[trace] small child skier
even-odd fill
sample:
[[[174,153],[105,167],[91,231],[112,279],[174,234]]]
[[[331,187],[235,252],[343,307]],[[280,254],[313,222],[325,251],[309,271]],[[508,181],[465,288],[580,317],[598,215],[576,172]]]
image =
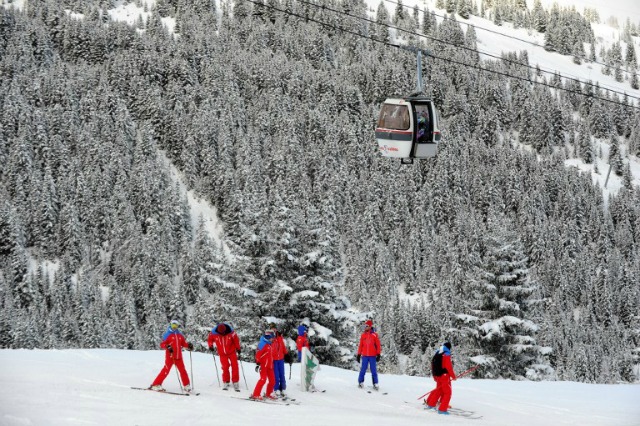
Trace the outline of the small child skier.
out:
[[[262,400],[261,392],[265,382],[268,382],[265,395],[265,398],[272,399],[276,399],[276,397],[273,393],[275,381],[273,366],[273,361],[272,342],[275,336],[274,331],[268,328],[260,339],[255,357],[257,365],[255,370],[260,373],[260,378],[257,383],[251,396],[250,399]]]

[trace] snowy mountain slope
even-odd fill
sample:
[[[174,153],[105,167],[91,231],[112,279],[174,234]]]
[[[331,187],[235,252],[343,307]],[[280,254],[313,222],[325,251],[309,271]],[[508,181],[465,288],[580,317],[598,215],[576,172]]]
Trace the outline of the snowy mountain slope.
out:
[[[566,77],[578,79],[584,82],[591,81],[599,83],[601,87],[628,94],[640,98],[640,90],[635,90],[630,87],[628,81],[618,82],[612,77],[601,73],[601,65],[588,63],[575,64],[570,56],[566,56],[544,50],[544,34],[524,29],[515,29],[511,23],[506,22],[499,27],[490,20],[471,15],[468,21],[456,16],[465,32],[468,24],[475,26],[478,39],[478,50],[487,54],[500,56],[504,52],[513,52],[528,51],[531,66],[539,65],[543,71],[557,71]],[[631,0],[616,0],[615,7],[611,8],[598,2],[593,3],[582,1],[577,4],[573,1],[550,1],[542,2],[547,10],[555,2],[562,7],[576,6],[581,14],[585,6],[600,10],[602,22],[608,15],[603,11],[607,10],[622,22],[622,16],[629,17],[634,24],[640,21],[640,12],[638,4],[626,3]],[[156,0],[143,0],[143,7],[131,2],[120,1],[114,3],[115,7],[108,11],[111,19],[135,25],[139,18],[147,19]],[[612,42],[620,39],[621,30],[602,23],[593,23],[592,27],[599,44],[609,48]],[[436,8],[436,0],[406,0],[402,2],[408,12],[416,5],[420,10],[427,8],[441,16],[447,16],[446,10]],[[174,32],[175,18],[165,17],[161,19],[169,32]],[[24,5],[23,0],[15,0],[10,3],[6,0],[2,0],[2,4],[22,9]],[[395,0],[385,0],[384,3],[392,17],[396,6]],[[379,4],[380,0],[366,0],[370,10],[375,11]],[[640,39],[635,38],[636,50],[640,45]],[[604,60],[598,57],[598,63]],[[627,45],[622,41],[623,48]],[[527,4],[530,9],[533,4]],[[482,31],[483,28],[491,31]],[[439,16],[438,21],[443,21]],[[628,13],[624,14],[625,9]]]
[[[607,22],[612,17],[616,19],[621,26],[627,18],[634,22],[640,21],[640,3],[635,0],[562,0],[541,0],[541,4],[546,8],[550,8],[555,3],[567,6],[575,6],[578,11],[582,12],[586,8],[596,9],[600,15],[601,22]],[[527,4],[529,8],[533,7],[534,0],[528,0]]]
[[[464,425],[527,426],[550,424],[596,426],[630,426],[640,424],[640,385],[593,385],[568,382],[526,382],[463,379],[454,383],[452,406],[477,412],[483,419],[471,420],[452,416],[446,417],[422,410],[416,398],[433,388],[431,378],[385,375],[380,376],[381,388],[389,394],[368,393],[355,387],[357,372],[323,366],[317,376],[316,385],[327,393],[303,393],[299,391],[299,367],[294,363],[288,391],[301,405],[275,406],[230,398],[250,395],[241,379],[242,393],[222,391],[217,385],[212,355],[201,353],[193,353],[194,387],[201,395],[186,397],[131,390],[131,386],[147,387],[163,365],[164,355],[161,351],[95,350],[0,350],[0,383],[0,425],[71,425],[75,424],[128,425],[209,425],[213,424],[236,425],[364,425]],[[258,379],[252,362],[244,362],[244,371],[250,390]],[[172,371],[163,385],[170,391],[179,391],[176,374]],[[188,372],[189,356],[185,353]]]
[[[518,40],[504,37],[497,34],[480,30],[476,31],[478,38],[478,51],[498,56],[507,52],[519,52],[524,50],[528,51],[530,64],[534,66],[538,65],[543,72],[559,72],[562,76],[579,80],[583,82],[596,82],[604,89],[609,89],[636,97],[640,97],[640,90],[633,89],[627,81],[617,82],[612,75],[604,75],[601,71],[602,65],[595,63],[584,63],[580,65],[574,63],[571,57],[544,50],[544,34],[529,31],[525,29],[514,29],[512,25],[507,23],[499,27],[484,19],[472,16],[469,20],[465,21],[459,18],[460,22],[468,23],[495,31],[527,41],[528,43]],[[592,24],[596,38],[600,38],[605,46],[610,47],[611,42],[621,35],[619,31],[597,24]],[[546,79],[550,78],[553,74],[545,73]],[[600,57],[597,62],[604,62]],[[535,42],[538,46],[530,44]],[[466,29],[464,23],[462,29]]]
[[[207,234],[221,249],[229,261],[233,260],[230,250],[223,240],[223,226],[218,217],[216,208],[209,203],[208,201],[197,196],[194,191],[189,189],[185,183],[183,175],[171,162],[164,152],[160,151],[158,154],[160,158],[166,166],[174,183],[179,189],[182,196],[186,198],[190,210],[191,222],[194,238],[199,224],[201,221],[207,233]]]
[[[574,63],[571,57],[544,50],[544,34],[522,28],[515,29],[512,23],[506,22],[499,26],[494,24],[491,20],[472,15],[466,20],[456,14],[456,19],[465,32],[468,28],[467,24],[475,26],[478,51],[495,56],[508,52],[519,52],[524,50],[528,51],[529,61],[531,66],[539,65],[543,71],[557,72],[566,77],[578,79],[584,82],[590,81],[598,83],[601,87],[629,94],[629,96],[640,97],[640,90],[635,90],[631,88],[628,81],[617,82],[611,75],[604,75],[601,71],[602,65],[585,62],[579,65]],[[602,23],[593,23],[592,28],[597,41],[597,62],[604,63],[604,59],[599,56],[600,46],[610,48],[613,42],[620,40],[622,33],[621,29],[612,27]],[[416,5],[421,10],[426,8],[436,13],[438,22],[442,22],[442,16],[449,16],[446,10],[436,8],[436,0],[406,0],[402,2],[408,12]],[[391,17],[395,12],[396,0],[389,0],[384,2],[388,9]],[[375,11],[380,2],[376,0],[367,0],[369,9]],[[574,1],[552,1],[562,7],[574,6]],[[637,7],[631,9],[631,18],[636,24],[640,19],[640,12],[634,17],[633,12]],[[637,51],[640,44],[640,40],[636,36],[634,40]],[[544,6],[548,11],[552,4],[548,4]],[[622,40],[622,45],[626,48],[626,43]],[[583,9],[579,7],[578,12],[582,13]],[[547,79],[553,74],[546,74]],[[481,57],[492,59],[486,55]],[[528,4],[530,10],[533,4]]]

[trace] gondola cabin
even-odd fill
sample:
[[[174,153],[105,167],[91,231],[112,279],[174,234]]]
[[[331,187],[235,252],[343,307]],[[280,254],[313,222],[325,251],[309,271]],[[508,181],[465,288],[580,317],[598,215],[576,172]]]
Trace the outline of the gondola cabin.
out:
[[[400,158],[404,162],[412,162],[413,158],[421,159],[433,157],[437,154],[437,147],[442,135],[438,126],[438,115],[432,100],[425,97],[408,97],[406,98],[391,98],[386,100],[381,108],[375,133],[380,152],[384,157]]]

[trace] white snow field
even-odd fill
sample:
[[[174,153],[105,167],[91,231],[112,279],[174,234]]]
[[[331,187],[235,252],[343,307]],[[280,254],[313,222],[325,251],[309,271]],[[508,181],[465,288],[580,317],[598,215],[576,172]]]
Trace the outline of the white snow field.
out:
[[[308,426],[463,425],[522,426],[545,425],[600,425],[625,426],[640,425],[640,384],[601,385],[566,382],[542,382],[462,379],[453,383],[452,407],[475,411],[482,419],[470,419],[454,416],[444,416],[422,409],[417,397],[433,389],[432,378],[386,375],[380,375],[381,391],[369,393],[356,387],[357,372],[325,366],[317,373],[316,386],[326,393],[304,393],[299,390],[299,364],[293,364],[292,379],[288,384],[288,391],[301,405],[278,405],[240,400],[231,397],[248,397],[249,393],[241,376],[242,392],[224,391],[218,387],[212,354],[192,353],[192,364],[195,390],[201,395],[187,397],[130,389],[131,386],[148,387],[164,363],[164,351],[147,351],[93,349],[89,350],[0,350],[0,425],[293,425]],[[257,379],[253,363],[244,362],[244,371],[251,391]],[[180,391],[176,374],[173,370],[163,385],[170,391]],[[190,374],[189,354],[185,352],[187,370]],[[369,373],[365,382],[371,386]]]

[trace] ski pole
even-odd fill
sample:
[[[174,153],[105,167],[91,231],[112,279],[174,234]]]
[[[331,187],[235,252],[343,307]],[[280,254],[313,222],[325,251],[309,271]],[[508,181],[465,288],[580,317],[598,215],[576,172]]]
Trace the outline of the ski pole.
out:
[[[290,379],[291,381],[292,363],[289,363],[290,367],[289,381]]]
[[[170,344],[169,347],[170,349],[171,347],[170,355],[171,353],[171,357],[173,360],[173,365],[175,368],[176,374],[181,391],[184,392],[184,389],[181,382],[179,374],[178,369],[176,362],[177,361],[175,353],[175,349],[172,348]]]
[[[465,376],[471,373],[480,367],[480,365],[475,365],[457,376],[458,379]]]
[[[194,388],[194,380],[192,364],[192,351],[189,351],[190,359],[190,365],[191,379],[191,383],[192,391]]]
[[[247,390],[248,390],[248,384],[246,380],[246,377],[244,371],[242,360],[239,360],[240,365],[244,381],[245,381],[245,385]]]
[[[421,396],[416,399],[419,400],[425,397],[431,393],[433,392],[433,390],[426,393],[427,394],[421,395]]]
[[[181,381],[180,378],[177,365],[174,360],[174,363],[176,374],[181,391],[182,392],[184,393],[185,391]]]
[[[215,355],[212,351],[212,356],[213,358],[216,371],[216,375],[219,387],[221,386],[220,381],[219,373],[218,372],[217,363],[215,357]]]

